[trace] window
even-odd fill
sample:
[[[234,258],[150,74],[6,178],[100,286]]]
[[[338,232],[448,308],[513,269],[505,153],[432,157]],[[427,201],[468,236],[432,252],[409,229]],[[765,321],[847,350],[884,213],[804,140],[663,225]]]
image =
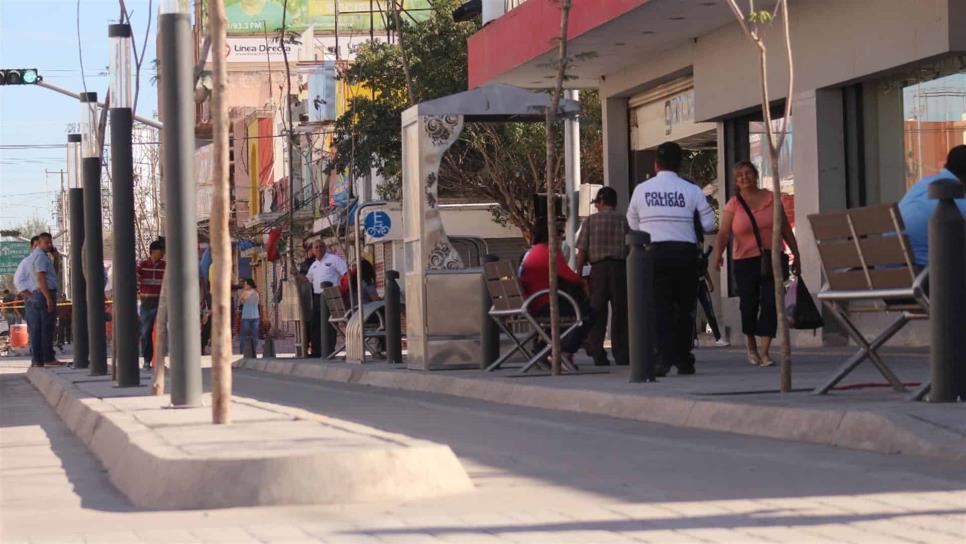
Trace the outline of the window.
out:
[[[903,97],[905,180],[906,190],[922,177],[934,175],[942,169],[949,149],[966,142],[966,73],[958,73],[917,82],[903,87]]]

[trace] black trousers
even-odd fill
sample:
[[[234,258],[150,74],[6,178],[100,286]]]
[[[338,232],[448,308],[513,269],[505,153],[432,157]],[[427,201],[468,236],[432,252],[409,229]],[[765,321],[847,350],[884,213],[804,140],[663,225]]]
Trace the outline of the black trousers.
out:
[[[610,316],[612,351],[616,365],[628,365],[627,287],[626,264],[624,260],[608,259],[592,264],[589,282],[590,286],[590,304],[594,311],[595,319],[588,333],[584,346],[588,354],[596,359],[603,359],[607,356],[603,347],[608,321],[608,307],[611,312]]]
[[[674,365],[680,369],[689,369],[693,367],[692,351],[693,317],[697,295],[699,271],[698,250],[694,243],[680,242],[659,242],[654,244],[654,295],[656,315],[656,330],[660,365],[669,368]]]
[[[324,358],[330,354],[321,352],[321,336],[323,333],[327,335],[329,349],[334,349],[337,336],[337,332],[333,326],[329,323],[322,323],[320,314],[321,306],[324,302],[321,295],[313,293],[312,298],[312,308],[311,317],[309,323],[309,335],[310,343],[308,356],[311,358]]]
[[[777,331],[777,315],[775,306],[774,287],[774,277],[762,277],[761,273],[760,262],[761,257],[734,260],[734,271],[740,303],[740,311],[742,323],[742,332],[746,335],[775,338]]]

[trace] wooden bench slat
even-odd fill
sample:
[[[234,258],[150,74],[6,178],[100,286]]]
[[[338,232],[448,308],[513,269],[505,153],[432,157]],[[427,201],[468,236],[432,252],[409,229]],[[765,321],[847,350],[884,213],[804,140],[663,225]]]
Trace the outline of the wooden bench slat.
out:
[[[829,212],[822,214],[813,214],[808,216],[816,241],[822,242],[823,241],[851,237],[851,231],[848,225],[848,210],[833,212]]]
[[[859,243],[864,260],[868,266],[894,265],[901,265],[906,268],[908,262],[905,248],[903,246],[903,242],[899,236],[876,236],[860,239]],[[907,238],[903,235],[902,238],[906,243],[906,247],[909,247]]]
[[[828,283],[831,290],[835,291],[858,290],[867,290],[871,288],[863,270],[851,270],[849,271],[830,272],[828,275]]]
[[[914,281],[914,277],[905,266],[900,268],[895,268],[871,270],[870,273],[874,289],[898,289],[911,287]]]
[[[831,271],[837,269],[862,267],[862,263],[856,248],[855,243],[851,240],[838,240],[834,241],[828,241],[818,245],[820,256],[827,270]]]
[[[886,205],[871,206],[852,209],[848,212],[852,220],[855,231],[858,236],[882,234],[892,232],[896,232],[896,225],[893,220],[893,212],[895,212],[895,216],[899,217],[896,204],[884,204]],[[900,231],[902,227],[901,220],[899,218],[900,226]]]

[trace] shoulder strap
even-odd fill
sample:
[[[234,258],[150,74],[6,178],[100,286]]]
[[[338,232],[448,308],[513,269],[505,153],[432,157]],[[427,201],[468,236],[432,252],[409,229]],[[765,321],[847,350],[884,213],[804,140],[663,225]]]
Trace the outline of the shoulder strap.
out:
[[[747,203],[739,193],[736,197],[738,201],[748,216],[751,224],[758,248],[762,255],[766,254],[762,243],[761,234],[754,215]]]

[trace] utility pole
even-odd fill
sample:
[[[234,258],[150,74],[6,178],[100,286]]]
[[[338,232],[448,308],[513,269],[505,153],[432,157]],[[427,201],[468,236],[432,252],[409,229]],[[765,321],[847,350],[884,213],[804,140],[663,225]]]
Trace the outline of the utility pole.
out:
[[[189,45],[193,43],[188,6],[185,0],[162,2],[159,16],[161,75],[161,97],[164,129],[162,133],[163,167],[167,208],[166,277],[169,281],[169,309],[173,319],[169,319],[171,374],[171,402],[176,407],[188,407],[201,405],[202,390],[200,361],[199,288],[197,269],[197,242],[196,197],[194,189],[194,63]]]
[[[83,172],[84,238],[84,247],[86,271],[84,275],[86,282],[90,375],[99,376],[107,374],[105,326],[105,307],[104,300],[105,282],[103,264],[103,236],[101,190],[101,160],[99,139],[97,133],[98,122],[96,93],[81,93],[81,121],[82,131],[81,151]]]
[[[84,208],[83,191],[81,183],[82,161],[81,156],[82,134],[69,134],[67,148],[67,170],[70,187],[69,192],[69,207],[70,249],[68,254],[70,262],[71,314],[73,357],[73,366],[76,370],[89,368],[89,353],[86,292],[86,283],[83,271],[82,250],[85,238],[84,227]]]
[[[579,194],[581,182],[580,155],[580,123],[578,118],[574,117],[566,119],[564,123],[565,155],[565,185],[564,192],[567,196],[568,207],[566,229],[566,238],[570,250],[569,255],[569,265],[573,268],[576,264],[576,233],[578,228],[579,214]],[[579,90],[567,90],[564,95],[570,100],[579,101]],[[582,274],[578,269],[577,273]]]
[[[131,84],[131,27],[127,24],[113,24],[108,26],[108,35],[111,43],[110,76],[111,105],[110,112],[112,199],[113,223],[112,227],[113,237],[114,333],[115,365],[118,387],[135,387],[140,385],[136,271],[134,194],[133,179],[133,120]]]

